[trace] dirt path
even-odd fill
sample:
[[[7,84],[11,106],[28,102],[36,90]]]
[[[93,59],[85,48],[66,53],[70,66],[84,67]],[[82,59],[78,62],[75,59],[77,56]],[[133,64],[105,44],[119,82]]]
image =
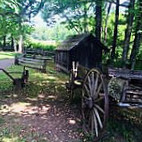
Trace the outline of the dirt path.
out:
[[[0,68],[5,69],[8,67],[10,67],[13,63],[14,65],[14,59],[2,59],[4,60],[0,60]]]
[[[19,95],[12,96],[7,99],[0,99],[0,109],[0,118],[4,120],[4,124],[0,126],[0,131],[4,130],[10,132],[10,136],[18,137],[22,140],[26,140],[23,142],[29,142],[33,141],[38,142],[80,142],[82,138],[80,115],[80,112],[78,106],[74,104],[70,104],[70,102],[65,98],[60,97],[55,94],[51,94],[45,93],[47,94],[39,94],[37,98],[31,98]]]
[[[38,92],[35,91],[39,88],[40,84],[33,83],[34,82],[28,82],[27,87],[23,90],[17,93],[13,91],[8,91],[2,94],[0,92],[0,133],[1,131],[0,141],[4,142],[9,136],[9,141],[18,142],[16,141],[23,142],[33,142],[31,141],[38,142],[78,142],[82,141],[82,133],[80,115],[80,111],[79,106],[70,103],[67,96],[65,89],[63,91],[57,92],[52,88],[48,87],[49,83]],[[5,69],[13,64],[14,59],[6,59],[4,60],[0,60],[0,68]],[[31,98],[32,94],[38,94]],[[4,133],[7,132],[7,134]],[[50,79],[49,75],[48,76]]]

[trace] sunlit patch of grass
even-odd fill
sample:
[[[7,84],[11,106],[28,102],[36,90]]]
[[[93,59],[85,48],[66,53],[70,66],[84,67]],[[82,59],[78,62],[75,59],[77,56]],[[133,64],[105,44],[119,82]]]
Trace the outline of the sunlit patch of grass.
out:
[[[39,72],[35,72],[37,73],[33,73],[32,78],[33,79],[37,80],[38,78],[38,81],[42,81],[46,80],[49,81],[53,81],[57,80],[57,77],[54,76],[49,74],[42,74]]]
[[[63,92],[62,90],[65,90],[65,83],[68,77],[66,74],[57,72],[55,69],[53,61],[49,61],[47,67],[47,73],[41,73],[41,72],[34,69],[31,69],[27,68],[29,71],[29,81],[22,90],[20,90],[19,94],[23,94],[23,96],[25,96],[33,98],[38,96],[38,94],[43,93],[41,92],[48,93]],[[13,83],[11,79],[8,76],[1,72],[0,75],[0,92],[8,91],[12,93],[13,89]],[[11,74],[13,78],[21,78],[22,74],[23,68],[22,66],[17,66],[13,65],[6,70],[9,72],[16,72],[14,73],[9,73]]]
[[[7,76],[4,72],[0,72],[0,92],[9,90],[10,92],[12,90],[13,86],[13,81],[10,79],[11,78]],[[20,66],[14,66],[14,65],[10,67],[5,71],[9,72],[10,75],[14,78],[21,78],[22,72],[22,67]],[[11,72],[13,73],[10,73]],[[17,72],[19,73],[16,73]]]
[[[24,140],[20,139],[17,137],[11,137],[9,138],[5,137],[1,140],[4,142],[27,142]]]
[[[17,55],[17,53],[11,52],[0,52],[0,59],[9,59],[14,58],[15,55]]]

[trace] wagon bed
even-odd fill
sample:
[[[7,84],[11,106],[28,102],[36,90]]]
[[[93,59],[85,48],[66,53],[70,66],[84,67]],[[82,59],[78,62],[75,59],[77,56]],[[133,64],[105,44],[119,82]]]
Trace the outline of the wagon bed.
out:
[[[68,82],[66,85],[67,89],[71,91],[71,95],[73,92],[73,90],[79,87],[81,88],[81,94],[82,92],[81,101],[81,110],[82,114],[83,128],[85,131],[93,136],[94,141],[98,141],[103,135],[107,121],[106,121],[108,117],[108,111],[109,107],[108,96],[111,97],[109,90],[109,85],[111,81],[111,80],[115,79],[116,81],[120,79],[123,83],[122,85],[120,81],[121,88],[122,86],[121,91],[117,87],[116,94],[118,90],[119,91],[120,95],[119,99],[114,96],[112,97],[114,98],[109,100],[115,100],[115,104],[119,105],[121,107],[125,107],[142,108],[142,71],[134,71],[126,69],[114,68],[109,68],[108,70],[108,74],[109,78],[107,78],[107,75],[102,73],[100,69],[94,68],[89,68],[85,66],[80,65],[78,62],[72,62],[72,69],[70,72],[70,77]]]
[[[133,70],[118,68],[110,68],[109,67],[108,72],[109,77],[121,78],[121,79],[125,80],[126,83],[125,84],[123,87],[123,93],[120,95],[122,95],[121,99],[120,99],[118,104],[119,106],[128,107],[135,107],[142,108],[142,71],[137,70]]]
[[[126,79],[131,79],[142,80],[142,71],[137,70],[133,70],[118,68],[109,68],[108,71],[109,76],[113,77],[111,76],[113,76]]]

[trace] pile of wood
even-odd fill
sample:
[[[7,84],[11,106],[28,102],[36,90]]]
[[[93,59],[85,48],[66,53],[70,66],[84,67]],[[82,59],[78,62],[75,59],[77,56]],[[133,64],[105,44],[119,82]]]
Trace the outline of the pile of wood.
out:
[[[108,73],[111,78],[108,87],[110,97],[111,96],[117,100],[119,100],[121,103],[130,105],[131,106],[135,106],[142,107],[142,71],[135,70],[131,70],[118,68],[114,69],[110,68],[108,69]]]

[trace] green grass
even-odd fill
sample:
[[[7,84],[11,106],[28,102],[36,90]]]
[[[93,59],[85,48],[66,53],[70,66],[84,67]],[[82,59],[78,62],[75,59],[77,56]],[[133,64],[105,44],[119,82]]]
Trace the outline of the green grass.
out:
[[[10,52],[0,52],[0,60],[3,59],[9,59],[14,58],[14,56],[18,53]]]
[[[0,133],[0,141],[3,142],[27,142],[27,138],[28,136],[28,141],[33,142],[47,142],[47,140],[45,140],[43,136],[38,134],[37,132],[30,131],[30,130],[27,132],[24,131],[24,126],[20,127],[22,126],[17,127],[19,126],[15,127],[14,127],[11,129],[7,127],[3,129]]]
[[[48,63],[47,71],[48,73],[46,74],[42,73],[39,71],[33,69],[29,69],[28,67],[29,73],[29,83],[23,90],[27,92],[28,90],[29,94],[39,94],[37,93],[41,90],[47,90],[41,88],[48,88],[49,85],[54,86],[56,83],[58,87],[59,84],[64,84],[68,77],[64,74],[63,73],[59,73],[55,71],[53,62],[52,61]],[[12,90],[13,88],[12,80],[4,73],[2,71],[0,74],[0,92]],[[22,74],[23,68],[24,67],[20,66],[13,65],[6,70],[9,72],[15,72],[9,74],[14,78],[21,78]],[[17,72],[19,73],[16,73]]]

